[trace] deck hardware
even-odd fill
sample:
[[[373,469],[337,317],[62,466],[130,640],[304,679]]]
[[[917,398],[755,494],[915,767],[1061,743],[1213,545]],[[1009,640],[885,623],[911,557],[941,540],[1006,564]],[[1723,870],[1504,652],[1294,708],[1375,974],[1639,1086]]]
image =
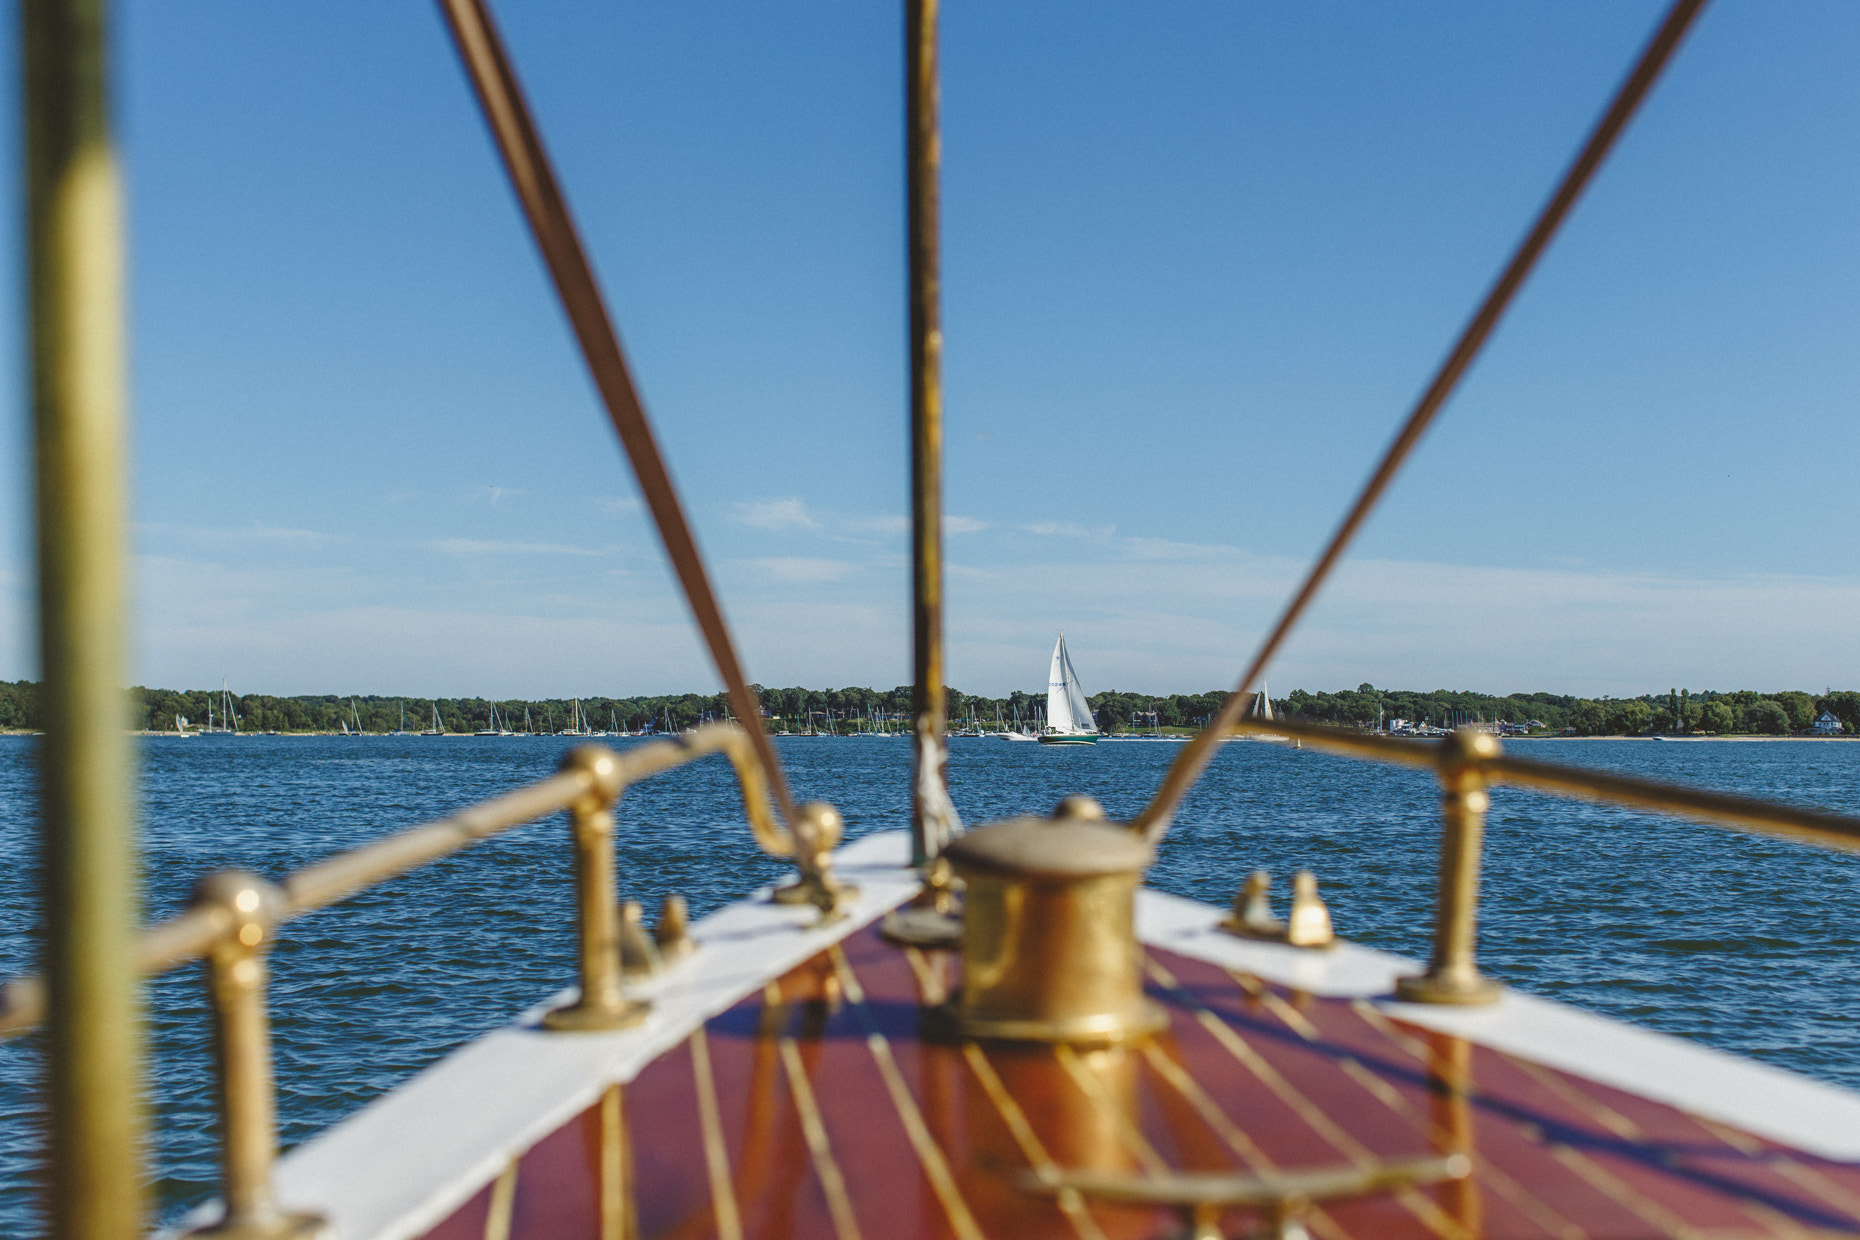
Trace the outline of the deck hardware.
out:
[[[1241,937],[1280,941],[1285,938],[1286,924],[1273,915],[1270,900],[1271,875],[1266,870],[1255,870],[1248,877],[1234,901],[1232,914],[1218,925],[1220,929]]]
[[[1089,798],[1067,798],[1050,818],[1024,817],[990,825],[958,837],[945,852],[957,876],[967,883],[962,945],[964,987],[958,996],[931,1016],[932,1030],[969,1038],[1093,1044],[1133,1042],[1165,1026],[1166,1013],[1142,994],[1140,947],[1134,929],[1135,892],[1156,854],[1143,837],[1107,820],[1101,807]]]
[[[1480,973],[1476,961],[1477,910],[1485,818],[1489,805],[1488,778],[1481,764],[1500,757],[1503,749],[1496,735],[1464,727],[1441,741],[1437,756],[1437,773],[1443,788],[1441,858],[1434,948],[1427,972],[1398,979],[1395,997],[1410,1002],[1471,1006],[1497,1002],[1503,987]]]
[[[271,1174],[277,1153],[274,1086],[266,1004],[267,954],[289,906],[285,892],[255,874],[230,869],[206,876],[196,886],[192,904],[214,916],[220,935],[206,955],[208,991],[213,1015],[222,1134],[223,1214],[220,1221],[193,1233],[233,1240],[308,1240],[324,1230],[321,1216],[282,1211],[275,1198]]]
[[[1182,1212],[1187,1240],[1225,1240],[1218,1221],[1226,1209],[1242,1206],[1258,1207],[1264,1216],[1265,1229],[1251,1234],[1264,1240],[1310,1240],[1302,1217],[1317,1202],[1389,1192],[1416,1185],[1463,1180],[1471,1174],[1471,1160],[1463,1154],[1393,1161],[1363,1167],[1352,1165],[1280,1172],[1269,1175],[1186,1172],[1160,1176],[1051,1169],[1023,1172],[1016,1183],[1025,1192],[1051,1196],[1070,1190],[1087,1199],[1126,1205],[1175,1207]]]
[[[939,855],[922,867],[923,883],[919,893],[904,906],[886,915],[881,923],[880,932],[885,939],[897,945],[934,949],[953,949],[960,944],[962,931],[961,906],[956,894],[957,881],[948,859]]]
[[[670,964],[690,954],[696,948],[688,933],[688,905],[683,895],[669,894],[662,901],[659,914],[651,937],[663,963]]]
[[[793,882],[775,889],[771,897],[774,902],[784,904],[811,904],[821,911],[823,922],[838,919],[844,904],[857,894],[857,889],[840,881],[832,872],[832,854],[843,837],[844,823],[840,813],[829,803],[814,801],[799,806],[793,828],[793,849],[799,875]]]
[[[1256,870],[1248,878],[1235,899],[1232,913],[1218,925],[1221,930],[1239,937],[1283,943],[1295,947],[1328,948],[1336,942],[1329,911],[1318,893],[1315,876],[1309,871],[1299,871],[1294,875],[1292,904],[1287,921],[1281,921],[1273,915],[1270,898],[1271,876],[1266,870]]]
[[[562,759],[561,770],[582,772],[589,777],[586,790],[569,806],[575,854],[579,931],[580,994],[574,1004],[546,1013],[544,1027],[559,1031],[602,1031],[628,1028],[643,1019],[651,1005],[628,997],[622,988],[622,915],[615,899],[614,804],[623,784],[618,755],[604,747],[588,745],[572,748]]]
[[[618,948],[622,975],[626,977],[648,976],[663,969],[664,961],[655,941],[645,928],[642,906],[638,900],[626,900],[618,905]]]

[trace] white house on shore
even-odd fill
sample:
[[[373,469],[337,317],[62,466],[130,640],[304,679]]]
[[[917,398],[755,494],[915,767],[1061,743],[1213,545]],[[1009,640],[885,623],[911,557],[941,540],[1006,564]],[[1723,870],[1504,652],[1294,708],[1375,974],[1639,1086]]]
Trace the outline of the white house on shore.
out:
[[[1824,709],[1813,725],[1814,734],[1820,736],[1841,734],[1843,726],[1840,720]]]

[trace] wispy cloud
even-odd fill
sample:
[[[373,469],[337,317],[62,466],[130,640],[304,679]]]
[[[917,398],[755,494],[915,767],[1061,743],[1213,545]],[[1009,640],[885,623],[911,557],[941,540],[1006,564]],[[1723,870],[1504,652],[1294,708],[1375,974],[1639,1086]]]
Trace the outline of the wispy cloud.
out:
[[[748,559],[746,563],[765,575],[785,584],[814,585],[842,580],[859,571],[859,565],[847,561],[806,557],[764,557]]]
[[[331,537],[319,531],[273,526],[257,523],[247,526],[217,527],[170,523],[144,523],[137,525],[138,532],[147,535],[171,535],[198,541],[231,544],[289,544],[310,545],[324,543]]]
[[[493,507],[497,505],[504,499],[521,497],[526,494],[526,490],[492,485],[483,489]]]
[[[991,523],[980,519],[956,515],[945,515],[943,525],[945,535],[957,535],[981,532],[991,528]]]
[[[629,514],[641,511],[643,503],[636,497],[610,497],[597,500],[597,507],[602,512],[610,514]]]
[[[561,544],[499,540],[480,540],[460,538],[437,539],[430,545],[446,554],[458,557],[504,555],[562,555],[596,557],[606,553],[598,550]]]
[[[813,515],[804,501],[796,496],[772,499],[741,502],[735,505],[736,517],[740,523],[759,529],[776,532],[817,531],[823,528],[821,521]]]

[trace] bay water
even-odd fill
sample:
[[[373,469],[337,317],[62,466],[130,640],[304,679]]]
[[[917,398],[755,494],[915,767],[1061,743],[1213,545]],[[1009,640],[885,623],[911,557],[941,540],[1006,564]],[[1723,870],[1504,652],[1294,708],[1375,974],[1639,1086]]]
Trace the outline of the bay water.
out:
[[[1860,857],[1634,812],[1501,789],[1492,798],[1481,913],[1481,960],[1488,973],[1523,989],[1860,1090]],[[272,960],[271,1000],[282,1142],[292,1146],[572,980],[574,920],[567,828],[559,818],[527,826],[287,926]],[[198,875],[236,866],[276,879],[303,865],[550,773],[568,738],[149,737],[142,746],[141,843],[148,918],[179,910]],[[1313,869],[1344,937],[1424,959],[1430,938],[1439,831],[1437,786],[1430,775],[1261,742],[1223,745],[1162,846],[1152,886],[1224,906],[1252,868],[1272,870],[1283,902],[1292,870]],[[678,891],[699,916],[783,873],[752,846],[728,764],[715,757],[639,785],[620,804],[622,893],[650,902]],[[1860,814],[1860,743],[1811,741],[1662,743],[1627,740],[1512,742],[1510,752]],[[214,1191],[216,1146],[210,1047],[200,968],[194,965],[152,982],[147,990],[154,1180],[160,1217],[170,1220]],[[1089,792],[1121,819],[1138,811],[1180,746],[1156,740],[1055,748],[985,739],[951,741],[951,791],[967,823],[1048,810],[1063,794]],[[904,739],[778,738],[796,795],[838,805],[853,836],[907,826],[910,748]],[[0,736],[0,978],[37,967],[35,738]],[[0,1235],[38,1234],[33,1181],[42,1129],[37,1036],[0,1044]]]

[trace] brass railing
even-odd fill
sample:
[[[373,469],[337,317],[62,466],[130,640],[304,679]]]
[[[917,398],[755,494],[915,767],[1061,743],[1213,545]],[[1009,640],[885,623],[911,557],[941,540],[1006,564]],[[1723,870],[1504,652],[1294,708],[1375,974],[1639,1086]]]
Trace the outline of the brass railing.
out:
[[[1495,734],[1465,728],[1438,742],[1403,739],[1349,728],[1292,721],[1247,718],[1234,723],[1231,732],[1284,736],[1313,748],[1347,756],[1434,770],[1441,783],[1443,824],[1434,946],[1427,973],[1400,981],[1397,997],[1418,1002],[1473,1004],[1493,1001],[1501,988],[1480,974],[1476,960],[1477,907],[1489,786],[1504,784],[1554,795],[1620,805],[1691,818],[1752,833],[1860,852],[1860,818],[1642,779],[1601,770],[1577,768],[1505,755]]]
[[[748,734],[726,722],[619,752],[597,745],[579,746],[566,754],[556,775],[309,866],[274,884],[248,871],[221,871],[202,878],[186,911],[143,930],[136,953],[145,976],[204,958],[214,1022],[221,1110],[224,1219],[214,1234],[242,1237],[289,1237],[314,1225],[281,1212],[272,1190],[276,1129],[266,994],[266,956],[283,924],[526,823],[563,811],[569,812],[575,849],[580,987],[576,1003],[547,1014],[545,1026],[566,1031],[611,1030],[637,1023],[649,1008],[623,990],[629,934],[638,935],[637,917],[624,917],[615,897],[614,804],[628,787],[653,775],[719,752],[731,759],[742,792],[746,818],[756,843],[771,856],[793,857],[800,875],[774,894],[779,902],[813,905],[830,918],[850,892],[831,873],[830,853],[842,834],[839,815],[824,803],[808,803],[796,812],[813,847],[797,849],[794,835],[776,822],[760,758]],[[0,1039],[36,1028],[46,1015],[46,992],[41,979],[23,976],[0,987]]]

